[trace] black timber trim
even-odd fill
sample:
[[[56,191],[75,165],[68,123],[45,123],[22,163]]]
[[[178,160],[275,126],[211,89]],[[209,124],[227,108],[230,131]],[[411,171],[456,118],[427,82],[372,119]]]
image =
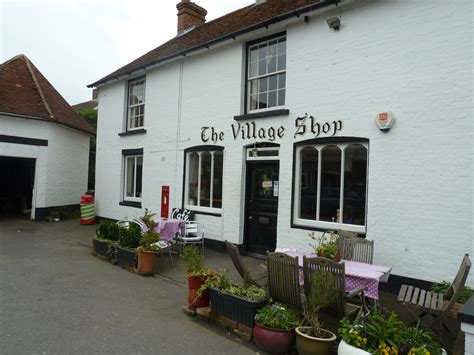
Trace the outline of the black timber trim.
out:
[[[330,144],[349,143],[353,142],[355,143],[360,142],[369,143],[369,139],[360,137],[324,137],[320,138],[314,138],[296,142],[293,145],[292,179],[291,191],[290,222],[290,227],[299,229],[325,232],[329,228],[314,227],[301,225],[294,223],[294,211],[295,183],[296,151],[297,147],[302,145],[321,144]],[[367,210],[368,200],[367,195],[366,198],[366,221],[367,219]],[[365,236],[367,233],[358,233],[359,236]],[[369,159],[367,159],[367,172],[368,170]],[[367,232],[367,222],[365,226]],[[366,193],[368,194],[368,185]],[[367,153],[369,154],[369,150]]]
[[[184,149],[183,170],[182,190],[182,194],[181,209],[185,209],[184,204],[185,194],[186,171],[187,155],[188,152],[207,151],[213,150],[216,151],[221,151],[225,150],[223,146],[211,145],[197,145],[199,146],[194,146]],[[185,208],[191,210],[196,213],[204,214],[208,213],[198,212],[189,208]],[[212,213],[209,215],[221,216],[221,214],[212,214]]]
[[[43,207],[35,208],[35,216],[34,221],[45,221],[49,214],[54,211],[60,209],[64,211],[71,212],[79,211],[80,209],[80,204],[73,204],[69,205],[61,205],[57,206]]]
[[[276,110],[272,110],[260,112],[251,113],[239,115],[234,116],[234,120],[245,120],[250,119],[265,118],[278,116],[282,116],[289,115],[289,109],[274,109]]]
[[[147,132],[145,128],[144,130],[143,128],[141,129],[131,130],[129,131],[118,133],[118,136],[127,136],[132,135],[143,134]]]
[[[222,215],[221,213],[215,212],[205,212],[193,210],[192,208],[187,208],[187,210],[194,212],[195,216],[196,214],[212,216],[217,217],[221,217]]]
[[[381,290],[396,294],[398,294],[402,285],[406,284],[407,285],[411,285],[418,288],[427,290],[431,289],[433,283],[429,281],[407,277],[399,275],[390,275],[387,283],[378,283]]]
[[[143,155],[143,148],[139,148],[137,149],[123,149],[122,151],[122,155],[126,155],[124,156],[131,155]]]
[[[124,206],[136,208],[140,208],[142,207],[142,203],[141,202],[129,201],[122,201],[118,203],[120,206]]]
[[[0,142],[7,143],[19,144],[37,146],[48,146],[48,140],[34,138],[24,137],[5,135],[0,135]]]
[[[470,324],[474,325],[474,296],[471,296],[469,300],[463,306],[458,313],[458,316],[461,322]]]

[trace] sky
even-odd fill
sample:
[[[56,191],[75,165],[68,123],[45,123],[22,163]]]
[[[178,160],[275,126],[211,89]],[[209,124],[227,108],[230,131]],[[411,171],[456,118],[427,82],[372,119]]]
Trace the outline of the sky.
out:
[[[167,41],[176,35],[177,25],[176,0],[0,0],[0,64],[19,54],[25,54],[69,103],[73,105],[91,99],[92,90],[86,87],[92,83]],[[205,8],[208,12],[206,19],[208,21],[250,4],[255,0],[193,0],[199,5]]]

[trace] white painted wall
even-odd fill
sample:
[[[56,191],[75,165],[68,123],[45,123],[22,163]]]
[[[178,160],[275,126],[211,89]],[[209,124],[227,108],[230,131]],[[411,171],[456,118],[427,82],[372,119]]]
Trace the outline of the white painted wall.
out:
[[[37,208],[58,206],[76,204],[80,203],[80,196],[87,191],[89,147],[90,136],[84,133],[48,122],[0,115],[0,134],[13,136],[48,140],[48,146],[33,146],[20,144],[4,143],[0,142],[0,156],[6,156],[36,159],[35,175],[35,189],[33,197],[33,206]]]
[[[305,250],[309,249],[308,231],[290,227],[294,119],[307,112],[323,121],[343,120],[344,126],[338,136],[369,138],[369,165],[367,238],[375,240],[375,262],[393,266],[393,274],[429,280],[453,279],[465,251],[473,255],[472,82],[472,21],[469,1],[460,6],[446,2],[362,1],[351,5],[340,4],[337,9],[310,18],[309,24],[301,21],[287,27],[287,106],[291,115],[255,120],[259,127],[286,126],[286,136],[280,140],[280,190],[278,224],[278,247],[290,247]],[[241,113],[244,42],[238,40],[231,44],[154,69],[147,74],[145,121],[146,135],[118,137],[123,128],[126,81],[120,81],[100,88],[96,186],[99,215],[113,218],[138,217],[144,210],[121,206],[122,160],[121,149],[144,148],[144,190],[143,205],[159,213],[162,185],[171,185],[171,207],[181,206],[184,148],[201,145],[200,132],[201,126],[213,126],[225,133],[223,210],[222,217],[197,215],[196,219],[206,224],[207,237],[241,243],[243,239],[243,200],[245,176],[244,146],[255,142],[232,138],[233,116]],[[386,110],[394,111],[398,121],[389,133],[380,132],[374,122],[375,115]],[[328,29],[325,19],[336,15],[341,17],[342,25],[339,32]],[[269,31],[274,32],[285,29],[270,26]],[[467,283],[474,284],[472,275]]]

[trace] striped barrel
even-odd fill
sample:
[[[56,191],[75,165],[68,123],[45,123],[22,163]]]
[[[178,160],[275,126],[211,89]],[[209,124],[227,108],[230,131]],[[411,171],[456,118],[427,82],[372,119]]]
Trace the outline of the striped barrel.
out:
[[[92,201],[92,203],[88,202],[90,203],[81,203],[80,205],[81,215],[80,224],[94,224],[96,223],[95,218],[95,205]]]

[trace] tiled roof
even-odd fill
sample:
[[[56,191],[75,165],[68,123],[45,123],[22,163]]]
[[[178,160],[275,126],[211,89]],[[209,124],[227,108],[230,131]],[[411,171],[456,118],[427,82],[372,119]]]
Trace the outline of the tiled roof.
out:
[[[94,130],[80,117],[33,64],[25,55],[20,54],[0,65],[0,112],[13,114],[23,116],[30,116],[34,118],[50,121],[91,134],[95,134]]]
[[[98,104],[98,101],[96,100],[91,100],[83,102],[82,102],[71,106],[77,112],[84,109],[88,109],[97,108]]]
[[[88,87],[93,87],[137,70],[181,54],[207,44],[219,41],[242,32],[249,32],[263,26],[280,21],[285,18],[293,16],[338,2],[338,0],[322,1],[324,0],[269,0],[259,5],[253,4],[230,13],[199,26],[184,35],[178,36],[167,42],[92,84]]]

